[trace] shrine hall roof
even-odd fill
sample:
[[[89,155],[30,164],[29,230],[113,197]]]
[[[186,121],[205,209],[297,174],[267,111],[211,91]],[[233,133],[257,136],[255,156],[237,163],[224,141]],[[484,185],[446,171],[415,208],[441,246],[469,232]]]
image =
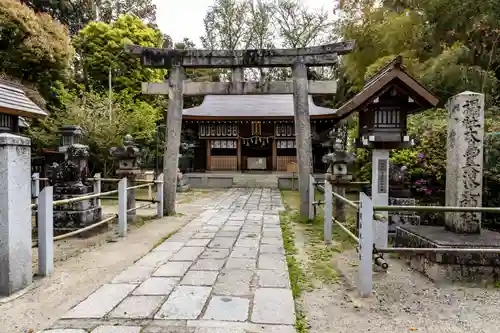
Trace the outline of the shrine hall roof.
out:
[[[223,118],[227,119],[232,118],[294,118],[294,106],[292,93],[283,95],[209,95],[205,96],[204,101],[198,106],[183,110],[183,118]],[[326,116],[333,116],[337,110],[315,105],[310,95],[309,98],[309,113],[312,118],[322,118]]]
[[[33,102],[27,95],[25,91],[19,88],[15,84],[10,84],[2,79],[0,82],[0,113],[24,117],[29,118],[40,117],[44,117],[48,115],[45,111]]]

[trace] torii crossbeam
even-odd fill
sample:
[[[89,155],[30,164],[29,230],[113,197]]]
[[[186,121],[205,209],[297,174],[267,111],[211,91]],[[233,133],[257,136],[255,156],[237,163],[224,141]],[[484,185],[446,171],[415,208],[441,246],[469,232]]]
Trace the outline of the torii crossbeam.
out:
[[[309,210],[309,176],[312,172],[312,152],[308,94],[335,94],[337,86],[335,81],[307,81],[307,67],[316,66],[327,66],[337,64],[339,55],[351,52],[355,45],[354,41],[343,42],[307,48],[281,49],[236,50],[183,50],[148,48],[130,44],[125,48],[130,54],[141,58],[141,63],[147,67],[169,69],[170,79],[162,83],[143,83],[143,94],[168,94],[170,101],[168,107],[166,133],[167,138],[164,157],[164,206],[167,214],[175,214],[176,178],[182,123],[183,96],[206,95],[280,94],[294,94],[294,109],[300,198],[301,196],[300,212],[302,216],[311,217]],[[291,67],[293,80],[263,83],[243,81],[243,68]],[[231,82],[192,82],[184,81],[184,68],[231,68],[233,73]]]

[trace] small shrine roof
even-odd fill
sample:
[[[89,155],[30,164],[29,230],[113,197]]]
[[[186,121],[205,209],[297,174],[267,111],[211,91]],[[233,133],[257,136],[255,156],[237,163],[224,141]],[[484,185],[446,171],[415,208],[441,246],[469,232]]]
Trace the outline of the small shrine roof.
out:
[[[289,94],[282,95],[209,95],[205,96],[204,101],[198,106],[191,108],[183,109],[183,119],[206,119],[219,118],[230,119],[253,118],[257,119],[266,118],[278,119],[294,117],[294,108],[293,95]],[[311,118],[317,118],[334,117],[336,110],[315,105],[311,96],[309,96],[309,113]]]
[[[434,107],[439,103],[439,99],[435,96],[414,78],[405,71],[402,62],[402,57],[398,56],[392,61],[367,80],[362,90],[356,95],[337,110],[336,116],[340,118],[344,118],[348,116],[354,111],[358,111],[366,106],[389,89],[394,86],[404,90],[417,104],[420,108],[406,111],[411,112],[415,112],[422,109]]]
[[[25,118],[43,117],[48,116],[47,112],[34,103],[27,95],[25,91],[1,79],[0,84],[0,113],[17,116],[27,117]]]

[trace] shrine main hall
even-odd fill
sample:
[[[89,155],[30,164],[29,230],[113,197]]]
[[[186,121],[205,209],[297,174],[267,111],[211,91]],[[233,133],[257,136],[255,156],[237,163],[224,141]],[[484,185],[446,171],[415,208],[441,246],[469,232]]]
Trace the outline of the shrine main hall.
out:
[[[295,135],[293,94],[283,95],[207,95],[199,106],[183,109],[183,131],[190,131],[197,138],[194,150],[194,155],[192,167],[194,172],[207,171],[291,171],[297,159]],[[309,112],[310,116],[314,172],[324,172],[326,168],[321,159],[327,150],[320,144],[327,140],[329,131],[335,123],[334,109],[317,106],[309,95]]]

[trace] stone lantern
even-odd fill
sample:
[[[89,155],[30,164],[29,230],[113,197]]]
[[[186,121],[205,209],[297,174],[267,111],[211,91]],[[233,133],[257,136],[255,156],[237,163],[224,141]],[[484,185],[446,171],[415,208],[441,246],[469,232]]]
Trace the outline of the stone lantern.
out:
[[[135,185],[135,181],[137,177],[141,172],[139,165],[142,154],[140,150],[135,143],[133,137],[128,133],[124,138],[122,146],[111,148],[110,152],[111,156],[117,160],[119,165],[116,174],[120,177],[127,177],[127,187],[131,187]],[[136,193],[135,189],[127,190],[127,210],[135,208],[136,202]],[[133,222],[136,218],[136,211],[127,212],[127,218]]]
[[[88,181],[88,160],[90,153],[88,146],[80,144],[72,144],[66,147],[66,152],[67,158],[61,163],[54,162],[49,168],[49,184],[54,187],[54,200],[61,200],[93,194],[93,187]],[[97,199],[94,198],[68,204],[60,205],[54,207],[54,230],[63,232],[82,228],[101,220],[101,209],[97,204]]]
[[[417,143],[417,139],[410,137],[407,133],[407,119],[408,115],[433,107],[438,104],[438,99],[404,70],[402,63],[402,57],[398,56],[395,60],[391,62],[366,81],[364,88],[359,93],[337,110],[336,115],[341,119],[348,117],[355,111],[359,111],[359,119],[358,136],[354,143],[357,148],[367,148],[372,150],[372,198],[374,206],[389,206],[389,157],[391,150],[411,147]],[[387,247],[387,222],[376,237],[376,245],[382,247]],[[387,212],[380,212],[382,216],[388,217]]]
[[[58,151],[62,153],[66,153],[69,146],[76,144],[83,144],[82,136],[83,138],[83,132],[81,127],[77,125],[64,125],[59,128],[59,132],[61,136],[60,146],[58,147]]]
[[[340,195],[345,197],[347,184],[352,181],[352,176],[348,171],[349,166],[356,161],[355,155],[345,150],[345,145],[347,137],[347,131],[345,126],[333,128],[329,134],[329,140],[322,145],[329,148],[330,152],[323,157],[323,162],[328,165],[327,172],[325,176],[325,182],[329,182],[333,185],[333,190]],[[335,197],[334,199],[335,205],[335,218],[340,221],[345,221],[344,202]]]

